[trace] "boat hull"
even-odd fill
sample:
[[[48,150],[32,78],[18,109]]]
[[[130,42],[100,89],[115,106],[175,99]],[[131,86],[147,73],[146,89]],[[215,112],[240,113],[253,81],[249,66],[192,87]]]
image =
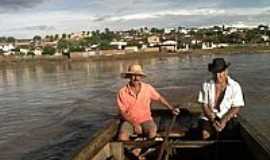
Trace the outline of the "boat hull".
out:
[[[265,160],[270,159],[269,147],[261,142],[257,140],[261,137],[255,137],[260,134],[253,133],[252,127],[248,125],[248,123],[241,118],[239,119],[240,127],[238,131],[239,133],[239,137],[232,139],[215,139],[204,141],[198,139],[198,131],[195,129],[198,128],[199,112],[191,112],[185,109],[184,109],[178,117],[176,121],[176,125],[172,128],[172,133],[170,133],[168,146],[169,150],[166,150],[165,155],[163,159],[180,159],[205,160],[217,159],[221,160],[234,159],[257,160]],[[121,160],[130,159],[130,151],[134,148],[138,147],[147,150],[152,149],[151,153],[145,156],[149,159],[156,159],[161,146],[163,142],[162,140],[150,140],[136,141],[136,139],[126,142],[121,142],[117,141],[117,133],[121,122],[117,119],[108,121],[106,126],[98,131],[80,150],[76,152],[72,158],[74,160]],[[153,110],[153,116],[158,127],[158,131],[161,138],[164,137],[164,133],[172,118],[171,112],[167,110]]]

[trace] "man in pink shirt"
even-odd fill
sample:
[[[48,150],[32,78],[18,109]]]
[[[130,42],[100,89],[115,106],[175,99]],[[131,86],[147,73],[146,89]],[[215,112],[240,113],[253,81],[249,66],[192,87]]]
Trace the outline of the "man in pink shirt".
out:
[[[175,108],[167,102],[167,100],[163,97],[149,84],[143,83],[142,80],[146,75],[143,71],[141,66],[137,64],[129,65],[128,72],[122,73],[122,77],[129,79],[129,83],[119,90],[117,97],[117,102],[119,110],[123,120],[118,137],[119,140],[124,141],[128,141],[130,134],[134,133],[139,134],[146,134],[150,139],[155,137],[157,132],[157,128],[155,123],[151,115],[151,109],[150,105],[152,100],[158,101],[167,107],[171,110],[173,114],[178,114],[180,109]]]

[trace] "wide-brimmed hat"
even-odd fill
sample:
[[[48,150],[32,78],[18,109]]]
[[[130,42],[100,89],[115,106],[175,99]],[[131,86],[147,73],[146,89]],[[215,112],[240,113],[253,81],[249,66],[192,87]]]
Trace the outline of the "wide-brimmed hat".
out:
[[[225,62],[224,58],[217,58],[213,59],[212,63],[210,63],[208,64],[208,68],[209,72],[216,73],[222,72],[223,71],[230,66],[230,63]]]
[[[121,75],[123,78],[127,78],[131,75],[137,75],[145,77],[146,75],[143,71],[142,66],[138,64],[133,64],[128,67],[128,71],[123,73],[121,73]]]

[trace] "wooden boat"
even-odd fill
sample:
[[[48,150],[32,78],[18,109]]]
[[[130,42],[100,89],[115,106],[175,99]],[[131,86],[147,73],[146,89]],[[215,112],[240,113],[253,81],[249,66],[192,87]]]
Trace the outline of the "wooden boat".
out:
[[[214,139],[205,141],[198,139],[198,128],[199,112],[191,112],[185,109],[181,109],[181,114],[177,116],[176,122],[169,135],[166,149],[162,158],[167,160],[172,159],[191,160],[226,160],[230,159],[259,160],[266,160],[270,159],[270,144],[265,143],[267,139],[262,136],[257,132],[244,120],[240,116],[239,120],[240,124],[239,129],[235,132],[231,138],[226,138],[218,137]],[[132,148],[141,148],[143,156],[147,159],[156,159],[164,142],[165,131],[168,127],[172,118],[171,111],[159,109],[161,110],[153,110],[153,116],[157,124],[159,137],[154,140],[147,140],[143,137],[134,137],[133,140],[126,142],[121,142],[116,139],[118,130],[121,122],[117,119],[115,119],[108,121],[106,126],[98,131],[95,136],[73,155],[73,160],[129,160],[137,159],[131,152]]]

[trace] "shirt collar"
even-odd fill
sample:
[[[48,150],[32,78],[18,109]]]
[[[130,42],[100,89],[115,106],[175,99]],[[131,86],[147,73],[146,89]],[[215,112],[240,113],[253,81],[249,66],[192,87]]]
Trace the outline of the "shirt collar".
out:
[[[228,75],[228,85],[232,85],[233,81]]]
[[[229,75],[228,78],[228,86],[232,85],[233,81]],[[215,80],[213,79],[209,82],[214,85],[215,85]]]
[[[126,86],[126,92],[131,95],[134,96],[136,95],[132,92],[132,91],[130,87],[129,82]],[[144,87],[144,83],[142,81],[141,84],[141,93]]]

